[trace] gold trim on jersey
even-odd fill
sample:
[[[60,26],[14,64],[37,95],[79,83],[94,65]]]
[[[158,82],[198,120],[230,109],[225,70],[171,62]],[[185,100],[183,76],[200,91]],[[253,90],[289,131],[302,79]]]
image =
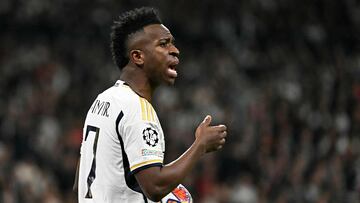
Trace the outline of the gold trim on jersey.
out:
[[[136,164],[129,169],[132,171],[140,167],[150,164],[157,163],[161,163],[162,165],[163,161],[159,159],[155,159],[157,160],[152,160],[146,161]]]
[[[131,89],[129,86],[123,83],[122,86],[123,87],[129,89]]]
[[[151,104],[145,99],[141,97],[139,97],[140,101],[141,108],[141,112],[142,120],[146,121],[155,122],[155,112]]]

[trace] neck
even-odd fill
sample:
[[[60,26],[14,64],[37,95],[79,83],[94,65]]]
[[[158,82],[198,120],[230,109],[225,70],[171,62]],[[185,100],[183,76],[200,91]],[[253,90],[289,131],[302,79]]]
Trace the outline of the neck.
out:
[[[149,80],[141,69],[137,67],[131,67],[127,66],[122,69],[120,76],[120,79],[129,85],[131,89],[139,95],[144,98],[148,101],[151,102],[152,96],[155,88],[153,87],[152,86]]]

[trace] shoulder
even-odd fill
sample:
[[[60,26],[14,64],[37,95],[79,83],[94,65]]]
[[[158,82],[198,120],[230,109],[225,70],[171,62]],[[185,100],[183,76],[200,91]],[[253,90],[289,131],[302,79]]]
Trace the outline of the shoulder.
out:
[[[135,116],[137,117],[142,114],[142,111],[145,111],[146,107],[147,104],[145,99],[141,97],[132,90],[129,86],[122,82],[117,81],[114,86],[108,89],[99,95],[100,98],[105,98],[109,101],[110,101],[115,111],[122,111],[125,115],[126,116]]]
[[[124,116],[128,118],[133,121],[139,120],[152,122],[156,122],[157,120],[156,112],[150,102],[149,102],[144,98],[135,93],[129,86],[120,81],[121,82],[117,81],[115,85],[109,88],[100,94],[97,99],[99,102],[95,101],[94,105],[99,105],[99,103],[104,101],[109,103],[110,108],[112,112],[118,112],[114,114],[117,114],[123,112]]]
[[[103,92],[98,95],[98,98],[106,99],[119,105],[128,105],[133,103],[137,101],[139,97],[137,94],[132,91],[130,87],[118,81],[111,87],[107,89]]]
[[[132,91],[129,87],[118,82],[111,87],[110,87],[98,95],[91,106],[88,113],[92,114],[95,116],[101,116],[109,118],[116,118],[122,110],[123,114],[124,113],[128,114],[135,110],[140,108],[139,96]]]

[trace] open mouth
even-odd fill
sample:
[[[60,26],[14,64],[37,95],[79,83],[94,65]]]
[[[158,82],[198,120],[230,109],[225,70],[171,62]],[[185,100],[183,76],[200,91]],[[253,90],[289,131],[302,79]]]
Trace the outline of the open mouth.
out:
[[[173,70],[177,70],[176,69],[177,64],[171,64],[173,65],[169,65],[169,68]]]
[[[173,77],[177,77],[177,73],[176,68],[179,62],[178,60],[175,61],[169,64],[167,71],[170,76]]]

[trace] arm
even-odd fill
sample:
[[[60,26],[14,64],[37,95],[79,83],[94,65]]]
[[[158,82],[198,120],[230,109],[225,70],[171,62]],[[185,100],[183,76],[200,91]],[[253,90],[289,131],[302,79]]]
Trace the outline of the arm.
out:
[[[163,167],[152,167],[142,170],[135,174],[137,180],[143,191],[148,198],[154,201],[158,201],[173,190],[185,177],[193,168],[198,161],[205,153],[215,151],[221,149],[225,142],[226,133],[226,125],[210,126],[211,121],[211,117],[207,116],[204,120],[198,127],[195,133],[196,140],[186,152],[181,155],[178,159]]]

